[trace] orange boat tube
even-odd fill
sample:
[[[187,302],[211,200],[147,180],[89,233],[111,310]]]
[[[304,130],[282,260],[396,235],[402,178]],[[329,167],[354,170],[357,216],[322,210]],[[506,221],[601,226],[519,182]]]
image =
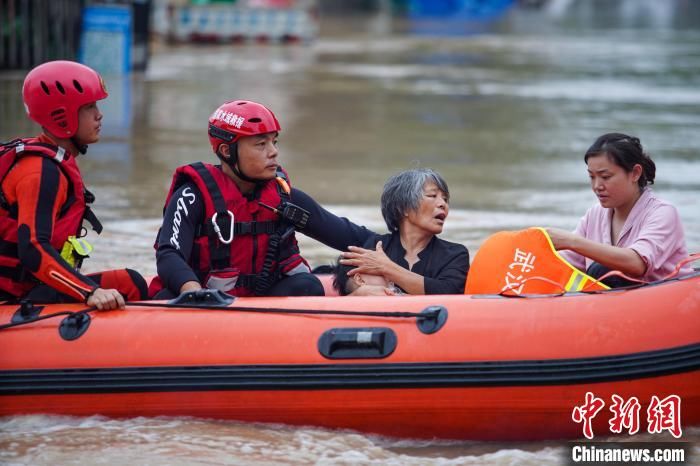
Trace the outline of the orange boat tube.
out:
[[[571,418],[575,408],[584,404],[588,391],[606,405],[591,421],[595,435],[609,435],[613,395],[641,402],[640,429],[650,429],[646,411],[655,400],[679,399],[678,425],[683,428],[700,424],[700,273],[693,276],[635,289],[524,298],[480,295],[345,297],[238,298],[232,304],[202,303],[169,304],[164,302],[135,303],[116,311],[85,310],[83,305],[0,305],[0,415],[38,414],[130,416],[186,416],[344,428],[398,437],[491,440],[561,439],[582,437],[582,425]]]

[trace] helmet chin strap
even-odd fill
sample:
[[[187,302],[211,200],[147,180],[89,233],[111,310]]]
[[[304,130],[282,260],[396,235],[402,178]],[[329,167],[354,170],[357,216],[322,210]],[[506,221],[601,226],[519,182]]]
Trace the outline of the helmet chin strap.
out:
[[[246,175],[240,170],[238,162],[238,154],[237,143],[235,142],[228,145],[229,149],[229,157],[225,158],[221,156],[218,157],[231,168],[235,175],[244,181],[257,184],[261,184],[267,181],[263,179],[258,179],[252,178]]]
[[[73,137],[70,138],[70,140],[76,148],[80,154],[85,154],[87,151],[88,145],[79,143],[77,139],[74,135]]]

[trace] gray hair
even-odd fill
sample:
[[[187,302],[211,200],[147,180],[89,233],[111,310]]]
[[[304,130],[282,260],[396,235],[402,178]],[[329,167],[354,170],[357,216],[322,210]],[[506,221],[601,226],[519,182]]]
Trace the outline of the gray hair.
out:
[[[421,169],[412,169],[401,172],[393,176],[385,183],[381,199],[381,208],[382,214],[387,226],[390,231],[397,231],[402,217],[408,212],[418,210],[423,193],[425,183],[434,182],[438,189],[444,193],[449,201],[449,191],[446,182],[438,173],[431,169],[425,168]]]

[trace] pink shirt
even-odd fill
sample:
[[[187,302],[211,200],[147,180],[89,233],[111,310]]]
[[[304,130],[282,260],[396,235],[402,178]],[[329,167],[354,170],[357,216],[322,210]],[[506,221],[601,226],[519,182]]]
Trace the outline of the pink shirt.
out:
[[[673,271],[679,262],[688,257],[683,228],[678,212],[674,206],[656,197],[651,189],[646,187],[630,212],[622,229],[616,246],[629,248],[637,252],[647,266],[646,273],[640,278],[646,281],[655,281],[663,278]],[[613,210],[597,204],[589,209],[579,223],[574,233],[591,240],[611,246],[611,223]],[[562,255],[574,266],[585,271],[594,261],[572,251],[561,251]],[[679,271],[681,275],[693,272],[689,264]]]

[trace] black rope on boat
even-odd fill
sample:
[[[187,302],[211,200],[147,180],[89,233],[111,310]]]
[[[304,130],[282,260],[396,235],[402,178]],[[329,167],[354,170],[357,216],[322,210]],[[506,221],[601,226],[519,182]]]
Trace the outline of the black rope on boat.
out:
[[[197,309],[227,311],[234,311],[260,313],[274,313],[321,315],[341,315],[360,316],[379,317],[402,318],[415,318],[419,320],[431,319],[435,319],[440,312],[440,308],[432,309],[422,312],[380,311],[360,311],[338,310],[318,310],[304,309],[270,308],[242,307],[238,306],[227,307],[212,305],[211,306],[196,304],[198,305],[141,302],[126,302],[127,306],[134,306],[160,308],[189,309]]]
[[[428,307],[422,313],[412,312],[369,311],[325,310],[270,308],[240,307],[201,306],[183,305],[161,303],[135,302],[127,302],[126,306],[133,306],[159,308],[190,309],[199,309],[225,311],[232,311],[262,313],[277,313],[296,314],[319,315],[341,315],[362,316],[392,318],[414,318],[419,321],[432,320],[438,319],[442,308],[435,306]],[[40,316],[17,322],[0,325],[0,331],[10,328],[31,324],[40,321],[62,316],[69,316],[74,317],[80,314],[85,314],[99,310],[93,307],[77,311],[62,311]]]
[[[34,317],[29,319],[17,322],[0,325],[0,331],[9,328],[25,325],[44,320],[56,317],[63,316],[73,316],[79,314],[83,314],[97,309],[95,308],[89,308],[84,310],[76,311],[62,311],[54,313],[41,316]]]

